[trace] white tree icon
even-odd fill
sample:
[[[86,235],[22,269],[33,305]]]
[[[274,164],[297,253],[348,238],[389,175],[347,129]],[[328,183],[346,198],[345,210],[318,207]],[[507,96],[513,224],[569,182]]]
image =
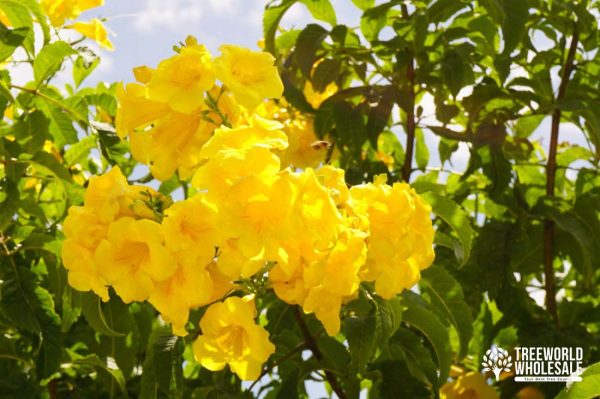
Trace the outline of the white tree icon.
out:
[[[512,365],[512,359],[506,350],[499,347],[493,347],[487,351],[483,357],[483,371],[492,371],[498,381],[501,372],[504,371],[509,372]]]

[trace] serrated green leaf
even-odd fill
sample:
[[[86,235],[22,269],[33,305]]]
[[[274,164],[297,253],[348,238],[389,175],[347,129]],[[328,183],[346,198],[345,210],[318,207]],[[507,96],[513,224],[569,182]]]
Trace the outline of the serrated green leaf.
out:
[[[65,152],[64,157],[65,162],[68,166],[72,166],[83,161],[87,158],[89,154],[92,149],[97,148],[97,140],[96,136],[87,136],[82,139],[73,145]]]
[[[444,382],[448,378],[450,367],[452,362],[451,355],[451,350],[448,332],[446,328],[434,313],[427,309],[415,293],[406,290],[402,296],[404,305],[406,305],[403,314],[403,321],[421,332],[429,341],[433,347],[436,354],[439,371],[439,380]]]
[[[122,372],[116,366],[110,365],[106,362],[101,359],[96,355],[87,356],[73,360],[73,363],[92,367],[101,372],[107,373],[114,382],[116,382],[123,396],[127,396],[126,382]]]
[[[316,66],[312,74],[311,81],[314,89],[319,92],[323,92],[327,87],[330,83],[334,82],[339,76],[341,61],[336,59],[324,59]]]
[[[328,30],[317,24],[308,24],[299,35],[296,43],[296,47],[294,53],[295,60],[301,70],[306,77],[310,77],[314,62],[316,58],[316,54],[321,45],[321,44],[328,34]]]
[[[517,46],[525,34],[529,11],[529,0],[502,0],[503,10],[505,17],[502,26],[502,31],[504,42],[503,54],[509,55]]]
[[[82,313],[93,330],[101,334],[117,337],[125,336],[125,334],[114,330],[113,327],[108,324],[101,306],[101,298],[90,292],[82,293],[82,302],[81,300]]]
[[[323,21],[330,24],[331,26],[335,26],[337,22],[335,10],[331,4],[330,0],[300,0],[300,2],[306,6],[311,14],[315,19]]]
[[[348,342],[351,359],[350,367],[360,373],[365,373],[367,364],[375,352],[376,346],[376,341],[375,322],[374,318],[371,314],[370,316],[349,317],[344,322],[344,331]]]
[[[377,39],[380,31],[385,27],[388,17],[388,13],[395,4],[394,2],[388,2],[369,9],[364,12],[361,18],[360,25],[361,31],[367,40],[371,41],[371,42]]]
[[[93,72],[100,62],[100,58],[95,58],[90,62],[86,61],[84,57],[80,56],[79,55],[73,65],[73,79],[76,87],[79,87],[84,80]]]
[[[442,219],[454,230],[458,237],[461,244],[462,252],[458,259],[463,267],[469,258],[472,244],[473,231],[468,214],[453,201],[448,198],[432,192],[422,193],[423,198],[432,206],[433,213]]]
[[[421,274],[422,278],[421,283],[425,288],[424,292],[428,294],[432,308],[439,315],[449,320],[456,330],[458,334],[460,346],[458,357],[460,359],[466,356],[469,342],[473,335],[472,318],[471,311],[464,299],[462,288],[452,275],[447,270],[440,266],[434,266],[424,270]]]
[[[582,381],[573,383],[572,385],[566,387],[557,395],[555,399],[592,399],[597,398],[600,391],[600,363],[595,363],[587,367],[586,367],[582,374]]]
[[[34,41],[33,20],[28,8],[19,1],[13,0],[0,0],[0,9],[6,16],[14,28],[27,28],[27,34],[23,41],[23,46],[29,54],[34,54]]]
[[[0,25],[0,61],[3,61],[10,57],[19,46],[23,43],[27,36],[30,31],[30,28],[24,27],[12,29],[6,29],[4,26]],[[6,96],[3,92],[3,96],[6,97]]]
[[[399,298],[393,298],[389,300],[384,300],[379,297],[374,297],[372,301],[374,305],[376,343],[379,348],[384,348],[387,346],[389,339],[393,336],[400,326],[402,318],[402,307]]]
[[[420,170],[425,170],[428,164],[429,160],[429,151],[424,136],[422,129],[418,128],[415,131],[415,158],[417,166]]]
[[[44,46],[37,56],[34,62],[34,75],[36,82],[41,83],[60,68],[64,59],[69,56],[76,54],[76,52],[70,45],[63,41],[58,41],[45,46]]]
[[[265,50],[275,55],[275,37],[279,24],[285,13],[297,0],[285,0],[280,4],[273,7],[266,7],[263,16],[263,34],[265,41]]]

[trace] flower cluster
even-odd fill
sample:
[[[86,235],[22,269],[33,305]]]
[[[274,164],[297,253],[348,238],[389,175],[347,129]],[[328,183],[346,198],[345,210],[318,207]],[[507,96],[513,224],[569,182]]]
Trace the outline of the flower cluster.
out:
[[[202,332],[193,347],[197,360],[208,369],[219,370],[227,364],[243,379],[258,378],[262,364],[274,350],[266,331],[254,322],[256,311],[252,300],[229,295],[236,290],[248,290],[251,281],[264,281],[283,302],[301,306],[305,313],[314,313],[330,336],[340,331],[340,311],[342,304],[356,296],[361,282],[373,282],[376,293],[387,299],[414,285],[433,260],[433,231],[429,206],[405,183],[386,184],[385,179],[348,188],[343,170],[329,165],[300,168],[292,162],[281,162],[289,155],[289,128],[277,120],[266,119],[274,103],[263,100],[281,96],[283,88],[271,55],[233,46],[222,46],[221,55],[213,60],[206,48],[189,37],[176,55],[160,63],[156,69],[141,67],[134,70],[137,82],[120,88],[117,131],[122,138],[128,137],[134,158],[148,165],[154,176],[162,181],[177,172],[180,179],[190,179],[195,194],[174,203],[147,187],[129,186],[118,168],[90,180],[83,207],[72,207],[63,228],[66,238],[62,252],[71,285],[80,290],[92,290],[106,299],[108,285],[126,302],[149,300],[178,334],[185,335],[189,310],[223,299],[208,308],[199,324]],[[287,115],[275,118],[288,122]]]

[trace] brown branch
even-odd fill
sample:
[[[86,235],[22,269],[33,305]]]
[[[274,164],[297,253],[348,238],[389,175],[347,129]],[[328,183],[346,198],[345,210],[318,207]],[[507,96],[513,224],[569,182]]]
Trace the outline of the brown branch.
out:
[[[553,264],[554,256],[554,221],[548,218],[544,224],[544,273],[546,297],[546,306],[557,327],[560,325],[557,312],[556,297],[556,287]],[[557,166],[556,161],[558,141],[561,116],[561,111],[557,106],[553,112],[552,117],[548,158],[546,169],[546,195],[551,198],[554,197],[555,187],[555,179]],[[555,103],[559,101],[564,97],[571,73],[574,67],[574,63],[579,37],[577,26],[575,24],[574,29],[566,60],[562,72],[561,80]]]
[[[415,122],[415,78],[414,59],[412,56],[407,64],[406,76],[409,93],[408,96],[408,104],[406,112],[406,124],[405,129],[407,136],[405,157],[402,169],[402,177],[405,182],[409,182],[412,171],[412,163],[414,150],[415,134],[416,123]],[[404,19],[408,19],[409,17],[407,5],[402,4],[402,15]]]
[[[299,326],[304,337],[305,343],[307,348],[310,349],[316,359],[320,362],[323,360],[323,355],[319,348],[306,323],[298,306],[293,306],[292,308],[294,316]],[[324,370],[325,376],[333,391],[335,392],[339,399],[347,399],[347,396],[338,381],[335,375],[329,370]]]

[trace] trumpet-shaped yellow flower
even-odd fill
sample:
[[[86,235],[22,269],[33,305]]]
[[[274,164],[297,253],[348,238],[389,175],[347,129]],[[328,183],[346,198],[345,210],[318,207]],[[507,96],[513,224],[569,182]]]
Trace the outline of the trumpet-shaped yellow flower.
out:
[[[131,83],[124,86],[121,84],[117,85],[117,94],[118,106],[115,125],[117,133],[122,139],[131,133],[136,129],[142,130],[157,120],[163,117],[169,113],[170,109],[168,105],[157,101],[152,101],[147,98],[147,88],[143,85],[136,83]]]
[[[369,233],[368,254],[367,261],[361,273],[361,279],[375,282],[377,293],[387,299],[416,284],[420,278],[420,271],[430,265],[433,260],[433,229],[431,223],[429,206],[405,183],[396,183],[392,186],[377,180],[374,184],[355,186],[350,189],[349,207],[355,214],[366,215]]]
[[[211,262],[215,255],[216,248],[220,246],[223,239],[216,226],[219,221],[217,207],[207,202],[204,193],[199,193],[186,200],[177,202],[165,211],[165,215],[161,227],[167,248],[177,255],[185,264],[192,263],[207,264]]]
[[[327,142],[323,141],[319,141],[313,129],[313,123],[312,119],[299,118],[289,122],[285,131],[287,135],[289,143],[289,147],[282,153],[281,157],[283,166],[293,165],[298,168],[316,167],[325,160],[329,146]]]
[[[232,45],[224,45],[219,48],[222,54],[214,60],[216,75],[218,79],[232,91],[237,101],[245,107],[251,109],[257,106],[266,98],[279,98],[283,92],[283,84],[279,76],[277,69],[274,64],[275,60],[273,56],[266,52],[257,52],[244,48]]]
[[[107,235],[108,225],[100,220],[95,214],[85,207],[71,207],[63,224],[63,230],[65,237],[62,248],[62,257],[63,263],[68,272],[68,282],[74,288],[80,291],[93,291],[105,301],[108,300],[107,282],[94,262],[94,254],[99,244]]]
[[[84,203],[85,207],[90,209],[99,219],[107,223],[113,220],[119,214],[121,207],[120,200],[129,193],[129,186],[125,177],[117,165],[108,172],[100,176],[94,176],[90,178],[88,187],[84,197]]]
[[[113,51],[114,47],[111,41],[109,40],[108,35],[106,28],[102,22],[98,19],[94,19],[88,22],[77,22],[68,27],[75,30],[80,33],[84,36],[92,39],[98,43],[102,47],[108,50]]]
[[[228,364],[233,372],[237,374],[242,380],[254,380],[258,378],[261,372],[262,365],[276,349],[268,338],[268,332],[253,321],[256,316],[256,309],[252,300],[248,298],[230,297],[221,302],[211,305],[206,311],[200,322],[202,333],[193,344],[193,350],[196,360],[203,366],[212,371],[222,370]]]
[[[497,399],[500,397],[493,388],[487,384],[483,375],[478,372],[469,372],[460,376],[453,382],[444,384],[439,391],[441,399]]]
[[[159,224],[153,221],[143,219],[139,221],[129,217],[123,217],[109,225],[107,238],[101,241],[95,253],[96,266],[114,288],[116,293],[127,303],[134,301],[142,301],[148,299],[154,288],[154,283],[168,279],[177,270],[177,263],[171,254],[164,245]]]
[[[196,39],[190,36],[186,40],[186,45],[180,49],[179,54],[160,62],[157,69],[153,73],[148,85],[148,98],[154,101],[168,103],[173,110],[183,113],[189,113],[199,108],[204,103],[203,92],[211,89],[216,81],[210,54],[204,46],[197,43]]]
[[[207,122],[203,120],[200,113],[184,114],[177,112],[171,112],[166,116],[158,120],[150,130],[142,131],[135,131],[130,134],[131,151],[134,158],[140,162],[149,165],[152,175],[159,180],[163,181],[169,179],[177,169],[180,173],[180,177],[185,178],[190,176],[200,159],[199,154],[203,144],[209,139],[213,128]]]
[[[103,5],[105,0],[41,0],[41,5],[44,12],[50,19],[53,26],[62,26],[67,19],[76,19],[83,11]]]

